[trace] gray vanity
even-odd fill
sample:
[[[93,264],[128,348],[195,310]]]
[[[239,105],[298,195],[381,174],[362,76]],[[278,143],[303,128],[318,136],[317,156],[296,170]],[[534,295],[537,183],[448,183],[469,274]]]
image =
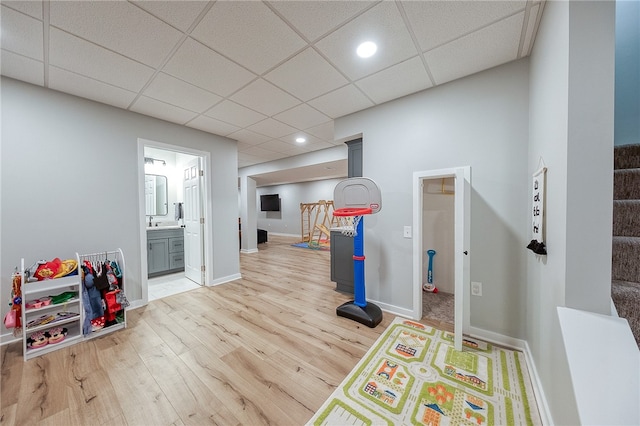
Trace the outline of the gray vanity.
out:
[[[184,228],[176,226],[177,227],[153,227],[147,228],[148,277],[152,277],[184,271]]]

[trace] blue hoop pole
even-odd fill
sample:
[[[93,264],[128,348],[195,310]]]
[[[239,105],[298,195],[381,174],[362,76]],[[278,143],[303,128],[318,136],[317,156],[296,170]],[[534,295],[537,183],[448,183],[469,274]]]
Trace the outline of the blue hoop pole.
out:
[[[365,287],[365,277],[364,262],[365,258],[364,254],[363,223],[364,217],[361,218],[356,227],[356,234],[354,238],[354,252],[353,256],[354,264],[354,304],[363,308],[367,306]]]

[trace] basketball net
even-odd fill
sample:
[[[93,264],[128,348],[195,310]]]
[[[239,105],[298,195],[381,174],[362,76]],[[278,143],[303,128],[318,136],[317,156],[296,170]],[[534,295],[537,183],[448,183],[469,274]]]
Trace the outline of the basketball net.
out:
[[[349,237],[353,237],[357,235],[357,226],[359,222],[362,217],[360,214],[356,216],[333,216],[338,219],[338,223],[342,234]]]

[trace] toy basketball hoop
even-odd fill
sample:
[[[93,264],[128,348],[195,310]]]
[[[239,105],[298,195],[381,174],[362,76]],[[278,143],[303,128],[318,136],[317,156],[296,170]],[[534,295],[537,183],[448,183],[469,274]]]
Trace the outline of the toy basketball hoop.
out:
[[[357,230],[358,224],[363,215],[372,214],[372,208],[341,208],[334,211],[333,216],[336,217],[338,222],[341,233],[346,236],[352,237],[357,235]]]
[[[364,270],[364,263],[363,216],[379,212],[381,208],[381,194],[379,188],[371,179],[358,177],[344,180],[338,183],[334,191],[334,203],[335,209],[333,214],[339,221],[342,234],[354,237],[353,243],[354,249],[353,253],[354,271],[354,300],[344,303],[336,309],[337,315],[351,319],[373,328],[382,321],[382,312],[379,307],[371,303],[367,303],[365,295]]]

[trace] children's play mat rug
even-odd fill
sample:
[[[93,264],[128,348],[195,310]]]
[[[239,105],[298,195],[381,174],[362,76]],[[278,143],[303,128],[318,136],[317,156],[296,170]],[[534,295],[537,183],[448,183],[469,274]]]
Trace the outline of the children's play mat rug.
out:
[[[311,249],[325,251],[329,251],[330,249],[330,245],[329,241],[325,240],[321,240],[320,242],[315,241],[307,242],[301,242],[293,244],[291,245],[295,247]]]
[[[523,354],[469,338],[465,339],[462,353],[453,348],[453,334],[397,317],[310,421],[308,425],[523,425],[541,425]]]

